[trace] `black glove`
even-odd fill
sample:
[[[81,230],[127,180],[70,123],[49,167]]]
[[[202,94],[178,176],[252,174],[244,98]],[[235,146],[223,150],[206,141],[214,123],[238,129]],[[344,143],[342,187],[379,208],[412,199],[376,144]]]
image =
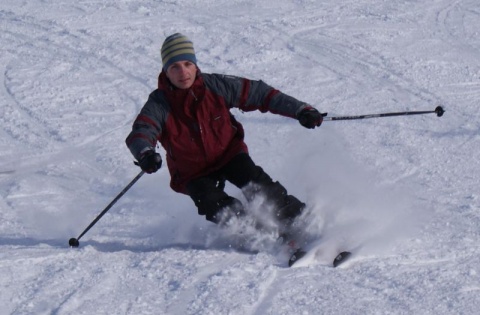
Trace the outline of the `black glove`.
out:
[[[321,114],[318,110],[312,107],[308,106],[308,107],[304,108],[298,115],[297,117],[301,125],[307,128],[312,129],[321,125],[323,121],[323,116],[324,118],[325,114]]]
[[[154,173],[159,169],[161,168],[162,163],[162,159],[159,153],[156,153],[156,152],[152,150],[148,150],[143,154],[138,163],[138,164],[142,170],[149,174]]]

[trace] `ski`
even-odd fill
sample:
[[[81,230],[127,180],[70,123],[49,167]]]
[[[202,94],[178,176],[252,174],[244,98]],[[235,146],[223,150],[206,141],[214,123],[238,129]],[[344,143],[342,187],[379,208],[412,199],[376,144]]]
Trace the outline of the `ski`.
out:
[[[342,251],[344,252],[339,253],[335,258],[333,262],[333,266],[334,268],[338,266],[344,262],[351,256],[351,252],[346,251]]]
[[[291,267],[300,259],[306,255],[307,253],[306,251],[301,248],[299,248],[294,251],[294,252],[290,257],[289,261],[288,262],[288,266]]]
[[[343,263],[351,256],[351,252],[347,251],[343,251],[338,254],[334,259],[331,265],[335,268],[342,264]],[[307,254],[307,251],[303,250],[302,248],[298,248],[290,257],[289,261],[288,262],[289,267],[292,267],[293,265]]]

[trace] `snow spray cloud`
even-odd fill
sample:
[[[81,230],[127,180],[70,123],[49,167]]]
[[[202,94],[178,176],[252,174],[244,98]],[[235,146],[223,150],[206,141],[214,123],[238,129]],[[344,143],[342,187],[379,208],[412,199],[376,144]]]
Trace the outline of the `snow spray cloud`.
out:
[[[419,201],[414,198],[413,189],[402,185],[392,185],[380,184],[374,171],[356,161],[339,135],[334,133],[331,129],[322,127],[322,134],[312,134],[301,142],[291,140],[290,151],[295,153],[286,159],[303,162],[299,166],[296,175],[290,174],[297,186],[301,185],[306,193],[307,204],[309,208],[304,221],[308,223],[307,229],[309,233],[321,238],[323,242],[335,243],[339,248],[343,245],[353,248],[357,247],[364,252],[385,251],[386,248],[392,248],[393,242],[413,236],[425,222],[427,211],[423,211],[424,217],[414,210],[414,204],[418,206]],[[292,134],[292,137],[298,139],[298,135]]]
[[[246,211],[246,216],[239,218],[231,218],[226,226],[211,230],[209,237],[208,247],[214,246],[221,247],[231,247],[236,249],[254,252],[261,251],[273,251],[277,242],[279,225],[274,216],[275,210],[273,203],[269,202],[263,194],[259,193],[251,200],[246,200],[240,196],[236,196],[243,201]],[[248,190],[250,187],[244,188]]]

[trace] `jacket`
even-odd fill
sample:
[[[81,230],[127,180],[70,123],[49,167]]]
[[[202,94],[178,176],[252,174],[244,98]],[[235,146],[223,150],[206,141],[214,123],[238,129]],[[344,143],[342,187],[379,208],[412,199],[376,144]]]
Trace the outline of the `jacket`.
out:
[[[170,82],[163,71],[159,74],[158,88],[151,93],[147,101],[134,121],[131,131],[126,140],[126,144],[135,158],[139,161],[142,153],[149,149],[154,149],[158,140],[166,151],[166,159],[171,179],[170,186],[174,191],[187,194],[186,185],[191,180],[211,173],[219,169],[240,153],[248,153],[248,149],[244,139],[244,131],[242,126],[229,111],[233,107],[246,111],[260,110],[262,112],[270,112],[289,117],[296,118],[298,113],[308,105],[271,87],[263,82],[232,76],[202,73],[198,70],[196,79],[190,89],[184,90],[175,88]]]

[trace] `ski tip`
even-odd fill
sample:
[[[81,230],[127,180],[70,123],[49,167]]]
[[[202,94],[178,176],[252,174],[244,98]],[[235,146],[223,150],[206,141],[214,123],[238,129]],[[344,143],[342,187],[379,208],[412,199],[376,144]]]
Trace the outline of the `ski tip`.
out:
[[[291,256],[288,262],[288,266],[291,267],[300,259],[306,255],[307,253],[307,252],[301,249],[297,249]]]
[[[335,268],[337,267],[344,262],[350,257],[352,253],[348,251],[344,251],[344,252],[339,253],[335,258],[333,262],[333,267]]]

